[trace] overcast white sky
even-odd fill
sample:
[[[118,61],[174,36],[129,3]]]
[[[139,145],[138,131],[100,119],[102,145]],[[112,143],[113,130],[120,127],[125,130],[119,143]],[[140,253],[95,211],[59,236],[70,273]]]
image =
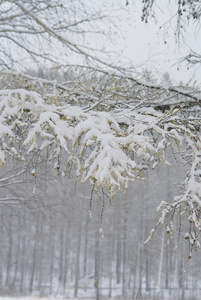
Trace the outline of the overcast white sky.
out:
[[[107,6],[111,7],[107,14],[110,16],[112,8],[112,13],[116,11],[123,14],[122,21],[118,23],[122,34],[120,38],[112,36],[116,39],[116,43],[114,46],[110,46],[114,52],[121,49],[125,57],[129,58],[140,74],[145,69],[151,70],[158,78],[160,82],[163,73],[168,72],[170,75],[171,79],[175,80],[175,85],[181,81],[185,83],[192,79],[191,84],[193,86],[195,79],[201,86],[201,68],[195,72],[195,68],[191,68],[188,70],[185,63],[179,64],[179,60],[190,52],[190,48],[196,52],[201,54],[201,31],[193,24],[186,26],[185,40],[181,42],[180,46],[177,45],[174,35],[174,29],[176,29],[176,19],[174,18],[171,23],[167,22],[177,11],[176,0],[155,0],[155,12],[156,18],[151,20],[147,24],[141,21],[142,9],[142,0],[127,0],[129,4],[126,7],[126,0],[107,0],[103,1],[98,0],[94,1],[86,0],[91,5],[96,7],[98,12],[98,6],[102,7],[106,6],[106,12],[107,10]],[[69,61],[69,56],[72,63],[75,59],[76,64],[79,60],[78,56],[71,53],[69,54],[59,43],[54,46],[54,51],[57,52],[63,61]],[[99,39],[88,38],[89,46],[93,46],[96,47],[99,42]],[[163,25],[166,22],[166,26],[159,30],[159,27]],[[22,59],[22,54],[20,49],[19,57]],[[123,4],[123,12],[119,7]],[[74,39],[73,42],[78,43],[79,40]],[[107,36],[107,27],[104,29]],[[121,19],[121,15],[119,15],[119,19]],[[101,51],[97,54],[101,55]],[[82,63],[82,58],[79,59]],[[127,18],[128,22],[124,19]]]
[[[125,30],[123,34],[125,38],[119,42],[119,47],[123,48],[124,55],[130,58],[135,65],[142,65],[141,69],[146,67],[159,75],[169,71],[171,77],[177,82],[182,81],[185,83],[192,79],[191,83],[192,85],[196,79],[197,83],[201,84],[201,68],[195,72],[198,67],[187,69],[186,63],[180,64],[178,62],[181,58],[189,53],[191,47],[196,53],[201,53],[201,31],[198,27],[192,25],[187,25],[184,42],[182,39],[180,47],[176,42],[174,35],[174,30],[176,27],[175,21],[172,21],[171,26],[167,23],[166,27],[158,28],[162,25],[168,20],[169,20],[175,11],[175,6],[168,4],[169,1],[160,1],[160,7],[156,7],[156,21],[152,20],[147,24],[141,21],[141,9],[142,7],[140,3],[134,0],[129,2],[128,6],[131,13],[131,27],[125,26]]]

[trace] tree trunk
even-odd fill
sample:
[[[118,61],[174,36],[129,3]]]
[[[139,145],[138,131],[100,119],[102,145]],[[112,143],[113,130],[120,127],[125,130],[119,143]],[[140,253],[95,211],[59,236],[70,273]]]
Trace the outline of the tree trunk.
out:
[[[109,266],[109,295],[108,295],[110,299],[112,296],[112,275],[113,267],[112,269],[113,263],[113,257],[115,241],[114,239],[115,235],[114,230],[114,217],[113,220],[113,224],[110,225],[112,225],[111,236],[109,245],[110,249]],[[111,226],[110,227],[111,229]]]
[[[36,259],[38,243],[38,234],[39,218],[36,219],[38,219],[35,231],[35,235],[33,251],[32,264],[30,280],[29,287],[29,292],[32,293],[34,280],[36,268]]]
[[[11,217],[9,222],[8,237],[9,241],[8,250],[7,260],[6,277],[6,282],[5,282],[7,287],[10,287],[11,283],[11,275],[12,259],[13,244],[12,229],[12,217]]]
[[[100,299],[99,282],[99,277],[100,261],[100,251],[99,246],[100,248],[99,241],[99,233],[96,233],[95,250],[95,268],[94,281],[94,285],[96,289],[96,300],[99,300]]]
[[[117,211],[117,215],[115,217],[116,228],[118,228],[118,230],[116,232],[116,280],[117,284],[120,284],[121,280],[121,261],[122,257],[121,244],[121,233],[120,222],[119,211]]]
[[[84,277],[86,276],[87,272],[87,258],[88,242],[88,229],[89,219],[88,214],[86,218],[85,233],[84,248],[84,262],[83,273]]]
[[[79,224],[78,231],[78,235],[77,250],[76,261],[75,278],[75,284],[74,295],[75,299],[77,297],[78,289],[79,280],[80,272],[80,257],[81,241],[81,236],[82,220],[82,206],[81,208],[81,214]]]
[[[161,242],[161,248],[160,253],[159,268],[158,273],[157,288],[157,294],[160,295],[161,285],[162,269],[163,262],[164,250],[164,246],[165,234],[165,230],[163,230],[163,232]]]
[[[24,289],[24,280],[25,264],[25,253],[26,237],[26,207],[24,207],[23,212],[23,221],[22,226],[24,227],[20,230],[22,230],[22,235],[21,248],[22,246],[21,253],[21,266],[20,271],[21,275],[20,280],[20,292],[22,293]]]
[[[122,283],[122,295],[125,299],[126,295],[126,254],[127,246],[126,248],[127,244],[126,245],[127,241],[127,213],[126,204],[124,204],[124,211],[123,228],[123,266]]]

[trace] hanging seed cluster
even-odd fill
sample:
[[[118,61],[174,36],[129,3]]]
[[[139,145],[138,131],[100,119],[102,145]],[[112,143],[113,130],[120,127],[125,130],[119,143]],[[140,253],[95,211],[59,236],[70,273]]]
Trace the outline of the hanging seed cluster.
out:
[[[195,19],[199,19],[201,15],[201,1],[199,0],[178,0],[178,8],[177,10],[178,18],[180,18],[184,16],[188,19],[192,19],[191,18]],[[151,15],[153,11],[153,5],[155,1],[153,0],[142,0],[143,6],[141,20],[146,22],[145,23],[149,22],[148,21],[148,19]]]

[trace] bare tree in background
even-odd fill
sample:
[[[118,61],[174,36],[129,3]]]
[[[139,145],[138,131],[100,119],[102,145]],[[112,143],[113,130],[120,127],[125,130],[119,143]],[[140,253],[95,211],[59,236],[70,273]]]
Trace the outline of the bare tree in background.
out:
[[[168,32],[173,29],[174,30],[174,34],[176,38],[177,44],[186,40],[186,30],[188,26],[194,24],[197,32],[201,31],[200,30],[201,6],[200,1],[196,0],[178,0],[176,1],[167,1],[167,9],[173,10],[172,17],[168,20],[167,20],[162,24],[159,25],[161,30]],[[148,24],[151,18],[157,19],[157,15],[160,10],[160,1],[154,0],[143,0],[142,2],[143,4],[141,20]],[[201,61],[201,53],[197,53],[191,49],[189,54],[181,59],[181,62],[186,62],[189,66],[200,65]],[[166,11],[162,11],[163,14],[165,17]],[[188,45],[190,49],[192,45]],[[134,4],[136,2],[133,0]],[[167,42],[165,39],[165,43]]]
[[[33,68],[33,64],[40,66],[52,66],[52,64],[58,64],[65,65],[71,63],[95,62],[101,64],[109,64],[108,59],[109,49],[105,47],[105,43],[110,43],[115,34],[119,33],[120,25],[118,30],[118,23],[123,17],[123,11],[119,0],[110,4],[105,1],[104,3],[97,1],[90,3],[85,0],[77,1],[39,1],[31,0],[25,1],[5,0],[0,3],[1,16],[0,19],[0,39],[1,37],[0,50],[1,56],[0,61],[0,65],[10,68],[17,67],[21,69],[25,69]],[[117,18],[120,12],[121,17]],[[118,18],[118,22],[114,19]]]

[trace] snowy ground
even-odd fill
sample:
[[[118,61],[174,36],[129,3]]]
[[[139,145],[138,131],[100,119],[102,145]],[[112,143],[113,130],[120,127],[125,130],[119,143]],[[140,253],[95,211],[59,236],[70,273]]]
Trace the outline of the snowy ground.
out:
[[[41,300],[39,299],[46,300],[52,300],[65,299],[67,298],[62,298],[46,297],[36,297],[32,296],[22,297],[14,297],[6,296],[4,297],[0,297],[0,300]],[[72,298],[69,300],[94,300],[94,298]],[[106,300],[108,299],[103,299]]]
[[[47,300],[54,300],[63,299],[63,298],[45,297],[39,297],[41,298],[32,296],[22,297],[14,297],[6,296],[4,297],[0,297],[0,300],[40,300],[38,299]],[[94,298],[71,298],[71,300],[94,300]],[[139,300],[143,300],[141,297]],[[106,299],[104,298],[104,300],[108,300]],[[146,298],[146,300],[150,300],[148,299]],[[66,299],[65,297],[64,300],[65,299]],[[115,299],[114,297],[113,299]]]
[[[46,300],[55,300],[62,299],[62,298],[46,297],[36,297],[32,296],[22,297],[16,297],[7,296],[3,297],[0,297],[0,300],[37,300],[41,299]],[[71,298],[71,300],[78,300],[78,298]],[[89,299],[84,299],[85,300],[93,300],[91,299],[87,298]],[[83,298],[79,298],[79,300],[80,300]]]
[[[38,299],[47,300],[55,300],[62,299],[62,298],[46,297],[35,297],[33,296],[19,297],[3,296],[1,298],[0,296],[0,300],[40,300]],[[76,298],[71,298],[71,300],[79,300]],[[86,300],[93,300],[91,299],[87,298],[89,299],[83,299]],[[78,299],[80,300],[83,298]]]
[[[16,297],[6,296],[2,296],[1,298],[0,296],[0,300],[41,300],[39,299],[46,300],[53,300],[64,299],[66,300],[66,298],[62,298],[58,297],[56,298],[51,296],[47,297],[38,297],[32,296]],[[91,298],[72,298],[69,300],[94,300],[95,298],[93,297]],[[142,300],[144,299],[148,300],[152,300],[155,298],[138,298],[138,300]],[[123,299],[120,297],[113,297],[115,298],[111,298],[110,299]],[[175,300],[179,298],[171,298],[171,300]],[[163,298],[161,299],[166,299],[170,300],[170,298]],[[109,299],[103,298],[105,300],[110,300]],[[129,300],[129,298],[126,299]]]

